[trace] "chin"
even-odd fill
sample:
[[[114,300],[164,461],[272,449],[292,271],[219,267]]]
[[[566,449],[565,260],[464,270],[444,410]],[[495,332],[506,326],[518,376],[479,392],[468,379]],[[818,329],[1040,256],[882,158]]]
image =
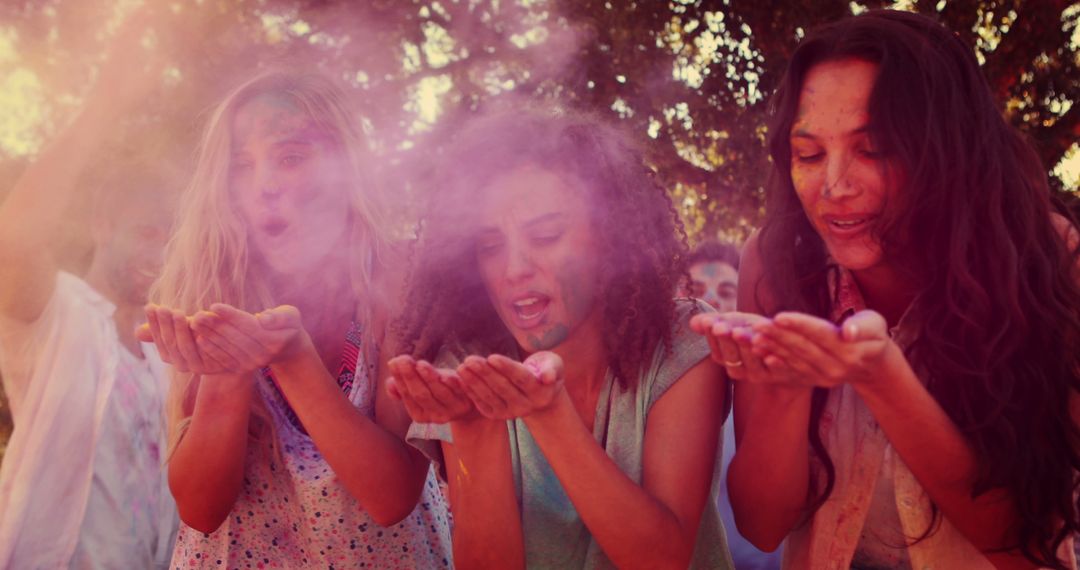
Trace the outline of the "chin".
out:
[[[881,250],[862,247],[847,247],[837,249],[829,248],[829,254],[833,261],[846,269],[853,271],[857,271],[869,269],[879,265],[882,261],[882,257]]]
[[[570,332],[568,327],[563,324],[559,323],[535,330],[525,331],[517,331],[514,336],[519,345],[527,352],[531,353],[539,351],[552,350],[565,341],[568,337]]]

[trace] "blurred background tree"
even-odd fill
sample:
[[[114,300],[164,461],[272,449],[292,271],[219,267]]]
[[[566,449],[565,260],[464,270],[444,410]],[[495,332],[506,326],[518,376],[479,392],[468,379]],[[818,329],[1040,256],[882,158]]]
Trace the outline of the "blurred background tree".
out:
[[[101,169],[134,153],[166,152],[190,164],[206,111],[232,86],[258,69],[273,66],[300,66],[330,74],[347,86],[368,129],[380,186],[403,206],[402,233],[409,233],[408,212],[425,190],[438,191],[428,167],[463,122],[484,109],[535,101],[589,111],[622,123],[644,143],[648,160],[677,203],[692,241],[711,236],[741,241],[760,220],[769,161],[765,147],[767,102],[797,41],[816,25],[876,7],[912,10],[935,16],[972,46],[1009,120],[1034,140],[1057,192],[1075,199],[1080,179],[1080,73],[1080,3],[1057,0],[876,0],[853,2],[830,0],[741,1],[735,0],[315,0],[4,0],[0,5],[0,199],[27,163],[70,120],[96,75],[106,46],[122,21],[134,13],[147,21],[143,49],[161,51],[169,63],[161,72],[161,92],[102,137]],[[89,259],[85,200],[72,206],[62,256],[75,271]],[[0,406],[0,431],[10,424],[6,406]],[[94,169],[86,174],[88,188],[102,174]]]

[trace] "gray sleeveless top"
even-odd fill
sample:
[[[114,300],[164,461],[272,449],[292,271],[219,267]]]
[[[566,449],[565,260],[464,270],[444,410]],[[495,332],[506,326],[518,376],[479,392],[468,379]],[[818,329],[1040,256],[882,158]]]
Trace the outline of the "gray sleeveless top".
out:
[[[507,422],[512,459],[513,476],[522,516],[526,564],[529,569],[606,569],[615,567],[593,538],[568,497],[551,467],[521,419]],[[680,300],[677,305],[676,325],[670,354],[659,346],[635,389],[621,387],[609,373],[599,396],[594,424],[594,436],[610,457],[631,480],[641,485],[645,433],[649,412],[653,404],[690,369],[709,355],[709,348],[705,338],[689,330],[688,322],[695,310],[707,312],[713,309],[698,301]],[[696,545],[690,569],[728,569],[733,568],[717,506],[723,437],[719,437],[712,486],[701,517]],[[452,441],[448,424],[414,424],[409,429],[408,440],[435,460],[440,462],[437,441]],[[443,349],[435,364],[440,367],[455,367],[465,355],[459,350]],[[715,421],[723,423],[726,411]]]

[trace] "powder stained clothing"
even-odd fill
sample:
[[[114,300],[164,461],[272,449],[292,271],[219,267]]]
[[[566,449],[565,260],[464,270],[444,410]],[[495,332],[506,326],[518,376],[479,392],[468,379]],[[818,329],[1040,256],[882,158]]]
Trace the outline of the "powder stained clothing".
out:
[[[890,443],[868,408],[849,384],[831,390],[821,418],[820,429],[822,440],[835,467],[835,485],[829,497],[815,513],[810,523],[796,527],[786,541],[783,564],[784,569],[840,570],[852,567],[891,568],[991,570],[994,566],[943,516],[936,531],[921,541],[910,540],[922,536],[933,519],[932,502]],[[835,301],[829,318],[838,323],[855,312],[867,308],[851,272],[836,266],[830,285]],[[899,345],[908,346],[915,328],[910,315],[905,315],[890,334]],[[1063,543],[1060,554],[1070,568],[1077,568],[1070,537]],[[895,538],[907,538],[910,546],[897,545]],[[866,529],[871,520],[886,527]],[[888,529],[888,521],[897,526]],[[916,372],[925,375],[916,365]],[[884,504],[891,498],[893,505]]]
[[[153,344],[141,344],[145,358],[136,357],[120,343],[113,317],[116,307],[78,277],[60,272],[53,293],[41,315],[30,324],[0,318],[0,368],[16,426],[0,471],[0,568],[75,568],[79,569],[167,568],[177,525],[175,506],[168,490],[163,465],[166,442],[163,411],[168,378]]]
[[[529,569],[606,569],[615,567],[592,537],[537,443],[533,439],[522,418],[507,422],[511,452],[514,483],[521,511],[526,564]],[[676,324],[671,353],[665,354],[664,347],[658,347],[635,388],[624,388],[608,373],[598,398],[594,426],[594,436],[610,457],[631,480],[640,485],[642,477],[644,444],[649,412],[654,403],[689,370],[710,354],[707,339],[689,330],[688,322],[694,311],[709,312],[712,308],[698,301],[680,300],[677,306]],[[723,437],[718,438],[712,487],[702,513],[691,569],[724,569],[733,567],[727,546],[725,533],[716,507]],[[449,424],[412,424],[408,439],[427,453],[438,456],[433,440],[452,442]],[[445,350],[436,365],[440,367],[455,367],[467,354],[457,350]],[[715,419],[723,424],[723,416]]]
[[[373,521],[361,504],[348,492],[305,432],[266,368],[257,373],[257,393],[267,403],[281,452],[276,454],[272,436],[249,440],[242,489],[226,521],[213,533],[205,534],[182,524],[172,563],[173,568],[279,568],[298,569],[315,568],[434,569],[451,567],[450,538],[447,507],[430,468],[417,508],[393,527],[382,527]],[[362,332],[355,323],[347,334],[338,383],[353,405],[368,417],[374,417],[375,384],[372,380],[375,358],[366,358],[361,347]]]

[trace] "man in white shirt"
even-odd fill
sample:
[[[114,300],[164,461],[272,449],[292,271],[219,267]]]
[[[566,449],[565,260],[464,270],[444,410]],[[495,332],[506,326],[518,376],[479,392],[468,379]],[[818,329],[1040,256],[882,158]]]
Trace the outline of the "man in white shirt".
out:
[[[149,287],[158,272],[169,227],[168,188],[179,183],[163,175],[160,161],[125,163],[109,177],[90,216],[95,248],[88,272],[81,278],[62,270],[58,262],[56,236],[63,234],[62,215],[77,189],[81,172],[98,150],[102,133],[109,133],[150,85],[143,70],[136,33],[129,30],[124,49],[115,50],[76,120],[30,165],[0,207],[0,370],[15,426],[0,471],[0,568],[149,568],[167,566],[177,522],[163,469],[166,451],[164,408],[167,379],[154,347],[135,340],[134,330],[141,321]]]

